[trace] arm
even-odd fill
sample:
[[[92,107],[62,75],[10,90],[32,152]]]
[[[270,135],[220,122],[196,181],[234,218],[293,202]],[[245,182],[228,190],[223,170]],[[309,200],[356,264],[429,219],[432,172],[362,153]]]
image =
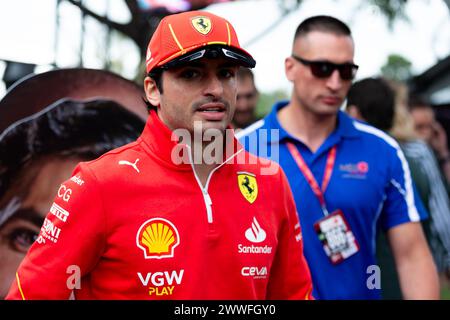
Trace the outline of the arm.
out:
[[[385,161],[390,173],[387,177],[385,193],[386,197],[380,217],[380,226],[387,231],[387,235],[396,265],[401,289],[405,299],[439,299],[439,291],[437,277],[437,271],[422,230],[421,221],[428,217],[423,205],[414,188],[408,163],[403,153],[395,141],[389,141],[394,151]]]
[[[280,204],[282,217],[281,228],[278,233],[279,235],[279,241],[275,258],[271,269],[268,287],[267,299],[286,300],[312,300],[312,283],[309,268],[303,254],[303,243],[301,229],[294,200],[286,177],[280,167],[280,194],[282,198],[278,200]]]
[[[439,299],[439,285],[437,271],[435,266],[429,249],[422,231],[420,223],[415,223],[412,222],[399,225],[388,230],[388,237],[396,264],[402,292],[405,299]]]

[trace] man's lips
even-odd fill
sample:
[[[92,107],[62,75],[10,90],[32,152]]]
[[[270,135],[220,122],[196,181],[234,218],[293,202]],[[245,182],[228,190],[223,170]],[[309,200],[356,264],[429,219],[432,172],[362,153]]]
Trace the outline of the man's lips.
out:
[[[197,108],[196,109],[197,112],[225,112],[226,110],[225,105],[221,103],[206,103],[208,104],[204,104]]]
[[[195,109],[195,112],[201,114],[201,115],[205,120],[214,121],[219,121],[223,119],[225,115],[226,110],[227,110],[224,104],[220,103],[208,103],[202,105]]]
[[[338,97],[330,96],[326,96],[321,98],[322,102],[329,105],[340,105],[342,100]]]

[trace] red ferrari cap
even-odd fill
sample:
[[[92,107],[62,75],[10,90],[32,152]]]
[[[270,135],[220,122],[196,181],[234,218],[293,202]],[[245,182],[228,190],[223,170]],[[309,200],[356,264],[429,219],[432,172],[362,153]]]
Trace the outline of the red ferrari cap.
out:
[[[149,72],[158,67],[169,68],[180,63],[184,63],[210,55],[212,49],[213,57],[220,54],[230,59],[234,60],[241,65],[246,67],[253,68],[256,63],[252,56],[240,46],[236,33],[233,27],[226,19],[205,11],[189,11],[167,16],[161,20],[149,43],[146,58],[146,70]]]

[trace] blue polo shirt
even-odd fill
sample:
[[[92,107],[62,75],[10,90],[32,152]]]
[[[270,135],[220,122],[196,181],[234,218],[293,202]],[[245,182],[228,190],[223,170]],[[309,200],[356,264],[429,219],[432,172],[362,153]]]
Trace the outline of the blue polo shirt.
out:
[[[240,141],[248,151],[279,163],[287,175],[296,203],[304,239],[304,253],[311,271],[314,287],[314,298],[319,299],[379,299],[382,293],[377,287],[377,275],[375,251],[376,233],[379,228],[386,230],[401,224],[426,218],[427,214],[414,189],[408,165],[402,151],[395,140],[380,130],[351,118],[342,111],[338,113],[337,127],[314,154],[307,146],[292,136],[282,128],[277,118],[277,112],[287,105],[287,101],[275,104],[270,114],[237,134]],[[330,181],[324,195],[328,211],[331,213],[338,209],[342,211],[360,247],[358,252],[334,266],[326,254],[313,226],[316,222],[324,217],[319,201],[307,182],[287,147],[285,142],[292,142],[300,153],[320,186],[322,182],[327,156],[333,146],[337,147],[336,159]]]

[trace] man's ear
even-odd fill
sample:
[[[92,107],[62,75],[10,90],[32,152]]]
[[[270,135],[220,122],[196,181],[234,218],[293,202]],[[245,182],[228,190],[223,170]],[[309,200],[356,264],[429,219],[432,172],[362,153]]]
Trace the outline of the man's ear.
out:
[[[293,82],[295,78],[295,62],[294,62],[292,57],[287,57],[285,60],[285,71],[286,77],[289,81]]]
[[[144,89],[147,100],[154,106],[159,106],[161,101],[161,95],[159,90],[156,84],[155,80],[150,77],[147,76],[144,80]]]

